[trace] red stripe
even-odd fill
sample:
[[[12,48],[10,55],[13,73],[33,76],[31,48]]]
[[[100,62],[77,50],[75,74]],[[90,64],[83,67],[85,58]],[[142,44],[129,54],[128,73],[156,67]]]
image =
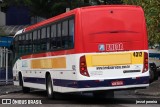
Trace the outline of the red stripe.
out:
[[[46,19],[46,20],[33,25],[29,26],[25,29],[25,32],[38,28],[44,25],[46,25],[55,21],[63,18],[66,17],[73,15],[76,13],[77,9],[75,10],[73,10],[69,12],[61,14],[61,15],[56,16],[49,19]]]
[[[66,55],[71,54],[75,54],[75,50],[73,49],[69,50],[61,51],[51,52],[39,53],[35,54],[25,55],[20,58],[22,59],[26,59],[33,58],[46,57],[53,56],[64,55],[68,54]]]

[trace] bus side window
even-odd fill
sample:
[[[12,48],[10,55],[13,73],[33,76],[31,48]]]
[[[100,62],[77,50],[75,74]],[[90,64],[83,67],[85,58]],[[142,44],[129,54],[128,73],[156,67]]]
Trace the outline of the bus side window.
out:
[[[41,50],[43,51],[47,50],[47,46],[45,45],[47,45],[47,41],[46,36],[47,38],[46,33],[46,27],[44,27],[43,29],[42,27],[41,34]]]
[[[27,33],[26,36],[25,45],[26,43],[25,47],[26,45],[25,49],[26,49],[25,53],[28,54],[32,52],[32,48],[31,50],[32,47],[30,38],[30,34]]]
[[[37,34],[38,32],[37,37],[37,52],[40,52],[41,50],[41,33],[42,35],[41,30],[42,29],[38,30]]]
[[[25,53],[27,54],[29,51],[29,34],[26,34],[26,38],[25,42],[26,46],[25,49],[26,49]]]
[[[68,48],[69,44],[67,43],[69,43],[68,38],[69,33],[68,32],[68,20],[67,20],[63,22],[62,25],[62,47],[64,48]]]
[[[69,21],[69,47],[72,48],[73,48],[74,44],[74,20],[72,19],[70,20]]]
[[[50,46],[51,44],[51,49],[53,50],[57,48],[56,36],[57,32],[56,28],[56,24],[55,24],[51,26],[51,41]]]
[[[25,37],[26,35],[22,35],[22,54],[25,54],[26,50],[26,43],[25,40],[26,42]]]
[[[62,26],[61,21],[59,24],[58,22],[57,29],[57,35],[56,39],[57,43],[57,49],[61,49],[62,45]]]
[[[18,56],[20,56],[22,52],[22,38],[21,40],[22,36],[20,35],[18,35]]]
[[[28,48],[28,53],[32,53],[33,51],[33,42],[32,37],[33,39],[32,34],[34,33],[29,33],[29,38],[28,45],[29,43]]]
[[[51,32],[50,31],[51,27],[49,26],[47,27],[47,31],[46,44],[47,50],[51,49],[50,48],[50,37],[51,33],[50,35]]]
[[[33,34],[33,52],[37,52],[37,48],[38,50],[37,45],[38,47],[37,42],[38,42],[37,37],[37,31],[34,31]]]

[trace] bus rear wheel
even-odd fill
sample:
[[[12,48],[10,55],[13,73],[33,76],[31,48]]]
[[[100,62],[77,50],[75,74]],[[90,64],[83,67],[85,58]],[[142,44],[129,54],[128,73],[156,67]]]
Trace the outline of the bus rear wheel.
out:
[[[20,73],[19,73],[19,83],[22,88],[23,93],[29,93],[30,92],[30,88],[28,87],[24,87],[22,78],[22,74]]]
[[[52,82],[51,77],[49,74],[47,77],[46,89],[48,97],[49,98],[51,99],[55,97],[52,96],[54,95]]]

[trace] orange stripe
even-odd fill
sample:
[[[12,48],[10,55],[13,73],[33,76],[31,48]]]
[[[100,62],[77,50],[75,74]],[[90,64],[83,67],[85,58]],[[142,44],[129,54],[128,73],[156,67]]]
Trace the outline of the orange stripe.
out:
[[[66,58],[64,57],[60,57],[58,58],[54,58],[40,59],[36,59],[31,61],[31,68],[34,69],[47,69],[56,68],[57,69],[62,68],[66,68]]]

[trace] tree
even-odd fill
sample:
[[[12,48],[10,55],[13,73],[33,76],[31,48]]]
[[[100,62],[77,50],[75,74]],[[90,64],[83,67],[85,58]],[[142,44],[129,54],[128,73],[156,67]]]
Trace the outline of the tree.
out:
[[[51,17],[65,12],[67,7],[70,7],[71,9],[75,9],[73,8],[84,6],[89,5],[89,0],[84,0],[86,1],[80,0],[4,0],[3,7],[14,6],[26,6],[28,7],[30,11],[32,16],[39,16],[45,18],[49,18]]]
[[[94,5],[109,4],[120,4],[122,3],[121,0],[4,0],[4,3],[2,3],[7,5],[5,6],[9,6],[11,5],[15,6],[19,6],[23,5],[28,7],[30,10],[32,16],[39,16],[44,18],[48,18],[65,12],[67,7],[70,7],[72,9],[79,7]]]
[[[103,0],[107,3],[105,4],[123,4],[123,1],[121,0]]]
[[[0,27],[0,36],[5,36],[6,35],[3,29]]]
[[[144,9],[147,25],[149,41],[150,45],[154,44],[155,43],[160,43],[160,8],[160,0],[2,0],[4,1],[1,5],[2,7],[6,7],[12,5],[20,6],[22,5],[27,6],[30,10],[32,16],[39,16],[45,18],[49,18],[54,16],[65,12],[67,7],[71,8],[72,9],[79,7],[93,5],[112,4],[123,4],[121,3],[127,4],[143,6],[141,7]]]
[[[160,1],[158,0],[123,0],[125,4],[137,5],[142,6],[143,10],[144,9],[146,20],[148,32],[148,36],[149,42],[150,45],[154,45],[156,43],[160,43],[160,8],[159,10],[160,6]]]

